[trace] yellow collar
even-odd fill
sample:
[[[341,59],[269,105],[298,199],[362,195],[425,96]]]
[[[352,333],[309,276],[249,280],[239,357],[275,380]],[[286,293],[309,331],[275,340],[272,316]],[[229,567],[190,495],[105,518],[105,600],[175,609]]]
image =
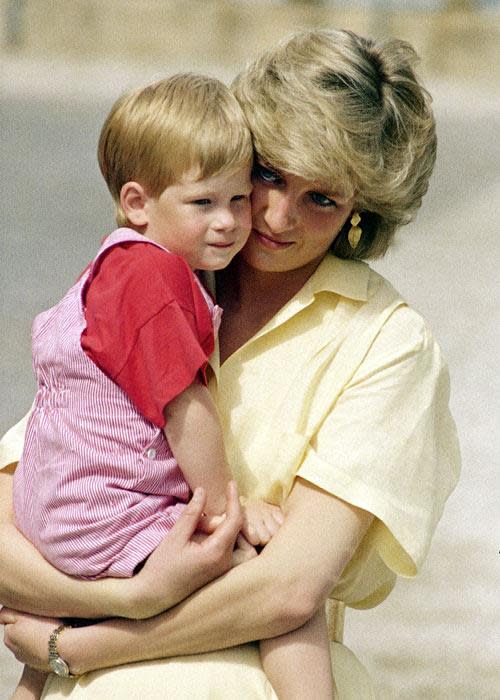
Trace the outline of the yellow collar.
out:
[[[327,254],[311,277],[296,296],[305,296],[309,297],[323,291],[327,291],[341,296],[360,301],[366,301],[368,297],[368,289],[370,273],[370,268],[366,263],[359,261],[343,260],[336,257],[331,254]]]

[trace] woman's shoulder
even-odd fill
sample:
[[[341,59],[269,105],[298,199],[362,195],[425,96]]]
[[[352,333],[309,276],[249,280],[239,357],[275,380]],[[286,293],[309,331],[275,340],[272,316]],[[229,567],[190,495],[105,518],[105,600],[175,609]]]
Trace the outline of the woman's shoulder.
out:
[[[385,297],[388,302],[379,304],[379,308],[386,309],[386,313],[381,315],[380,326],[364,362],[365,369],[373,363],[380,365],[394,364],[406,368],[412,367],[412,371],[421,375],[432,375],[435,371],[442,372],[446,367],[439,345],[430,326],[422,314],[408,303],[386,279],[374,271],[370,269],[370,300],[373,305],[376,296]]]
[[[386,328],[397,334],[398,332],[404,335],[410,334],[421,337],[433,334],[428,323],[421,313],[414,308],[387,279],[364,262],[364,266],[368,269],[367,302],[374,302],[380,299],[379,307],[392,304],[394,310],[387,319]]]

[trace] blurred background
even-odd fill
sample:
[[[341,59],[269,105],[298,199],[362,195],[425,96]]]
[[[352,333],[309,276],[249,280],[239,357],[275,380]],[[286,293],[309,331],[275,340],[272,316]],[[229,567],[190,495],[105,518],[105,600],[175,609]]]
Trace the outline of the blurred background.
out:
[[[95,155],[97,137],[106,114],[119,92],[179,70],[201,70],[228,80],[252,57],[293,30],[311,26],[349,28],[366,35],[401,37],[411,42],[421,55],[421,74],[434,97],[439,139],[438,162],[430,189],[416,222],[402,230],[389,254],[373,266],[389,278],[409,302],[427,318],[447,356],[452,378],[452,405],[461,438],[464,465],[462,479],[445,512],[424,570],[416,580],[400,582],[389,599],[373,611],[347,611],[346,641],[372,673],[380,699],[496,699],[500,697],[500,655],[499,458],[500,375],[497,358],[500,341],[499,265],[500,245],[500,2],[493,0],[352,1],[314,0],[129,0],[0,0],[0,127],[2,231],[0,237],[0,317],[2,340],[0,347],[0,432],[5,430],[28,410],[34,392],[30,356],[30,327],[33,316],[56,301],[72,283],[113,225],[112,204],[99,175]],[[21,668],[3,647],[0,651],[0,700],[9,698]]]

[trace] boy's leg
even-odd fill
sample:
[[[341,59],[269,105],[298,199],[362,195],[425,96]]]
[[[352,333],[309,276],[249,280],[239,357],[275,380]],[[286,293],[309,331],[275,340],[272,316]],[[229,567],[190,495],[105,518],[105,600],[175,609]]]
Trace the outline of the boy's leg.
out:
[[[42,694],[46,679],[48,674],[44,672],[38,671],[27,666],[25,666],[19,683],[10,700],[39,700]]]
[[[307,697],[317,700],[333,700],[335,687],[332,674],[330,650],[325,612],[322,607],[305,625],[285,635],[261,641],[260,648],[262,663],[267,676],[280,700],[302,700]]]

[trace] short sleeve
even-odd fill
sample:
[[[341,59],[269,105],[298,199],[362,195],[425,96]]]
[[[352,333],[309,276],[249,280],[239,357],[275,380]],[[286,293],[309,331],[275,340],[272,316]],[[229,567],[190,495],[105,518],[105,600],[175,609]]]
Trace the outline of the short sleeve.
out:
[[[407,307],[400,307],[386,322],[362,363],[311,443],[298,475],[342,499],[374,514],[378,520],[373,528],[373,543],[386,565],[396,573],[405,576],[413,576],[423,562],[446,500],[456,484],[461,466],[455,425],[449,411],[449,376],[438,346],[420,316]]]
[[[163,427],[165,423],[163,412],[166,405],[190,385],[198,377],[205,382],[204,370],[214,345],[213,328],[209,309],[193,273],[183,259],[148,243],[137,242],[115,245],[99,262],[85,292],[85,308],[86,326],[81,339],[82,347],[86,353],[103,372],[120,386],[146,418],[159,427]]]

